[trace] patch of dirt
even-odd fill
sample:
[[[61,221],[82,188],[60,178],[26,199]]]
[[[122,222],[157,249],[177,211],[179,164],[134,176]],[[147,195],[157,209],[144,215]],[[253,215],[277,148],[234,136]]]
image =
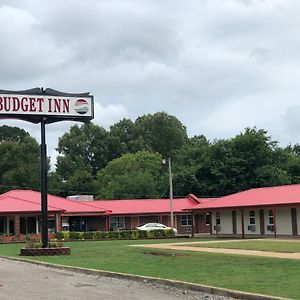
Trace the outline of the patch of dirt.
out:
[[[191,256],[190,254],[176,253],[165,252],[153,251],[149,251],[142,253],[148,255],[161,256],[178,257],[184,257]]]

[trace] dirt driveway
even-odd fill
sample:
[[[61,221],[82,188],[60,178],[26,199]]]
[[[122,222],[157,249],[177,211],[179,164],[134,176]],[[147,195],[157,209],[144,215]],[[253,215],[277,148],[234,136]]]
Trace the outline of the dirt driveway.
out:
[[[181,250],[200,252],[205,252],[227,254],[240,255],[255,256],[268,257],[288,259],[293,259],[300,260],[300,253],[289,253],[275,252],[263,251],[249,250],[237,249],[215,248],[209,248],[209,243],[220,243],[235,242],[238,240],[229,240],[217,241],[212,241],[193,242],[175,243],[156,244],[138,245],[133,245],[131,246],[138,247],[152,248],[159,249],[177,250]],[[208,244],[208,247],[196,247],[192,245],[198,245],[200,244]],[[266,239],[258,239],[256,240],[269,241],[274,241],[274,239],[270,240]],[[253,241],[254,239],[249,240],[245,239],[242,241]],[[279,242],[283,242],[286,240],[278,240]]]

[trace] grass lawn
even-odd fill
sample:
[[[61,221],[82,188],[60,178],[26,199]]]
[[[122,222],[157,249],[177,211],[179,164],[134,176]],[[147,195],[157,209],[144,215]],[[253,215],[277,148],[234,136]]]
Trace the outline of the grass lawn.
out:
[[[128,245],[164,242],[184,242],[183,238],[179,240],[174,240],[128,241],[106,241],[76,242],[64,243],[71,248],[72,253],[70,256],[44,257],[32,257],[31,259],[57,264],[90,268],[172,279],[204,284],[249,292],[259,293],[296,299],[300,299],[300,261],[258,257],[248,257],[198,252],[163,250],[128,247]],[[0,245],[0,255],[17,257],[22,246],[19,243],[14,245]]]
[[[207,243],[201,244],[195,244],[191,246],[195,247],[204,247],[215,248],[236,249],[254,250],[263,251],[280,252],[285,253],[300,253],[300,241],[271,241],[267,240],[263,241],[252,240],[254,241],[238,241],[222,243],[213,243],[205,244]],[[188,246],[192,245],[185,245]]]

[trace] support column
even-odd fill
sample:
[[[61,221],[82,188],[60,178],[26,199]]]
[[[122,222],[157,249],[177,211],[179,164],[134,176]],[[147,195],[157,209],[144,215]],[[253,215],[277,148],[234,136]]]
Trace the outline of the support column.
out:
[[[161,214],[159,217],[159,223],[161,223],[162,225],[163,221],[162,216]]]
[[[278,237],[277,236],[276,223],[276,208],[274,208],[272,209],[273,215],[273,219],[274,233],[274,238]]]
[[[16,236],[20,235],[20,217],[19,215],[15,215],[14,218],[14,235]]]
[[[108,231],[109,231],[109,218],[110,218],[107,214],[105,217],[105,222],[106,222],[105,226],[105,230]]]
[[[209,225],[210,235],[214,234],[213,233],[213,224],[212,220],[213,222],[212,217],[212,213],[210,210],[209,215],[209,223],[210,221]]]
[[[60,231],[62,231],[62,221],[61,214],[55,214],[55,227],[56,233]]]
[[[219,232],[219,231],[218,228],[219,230],[218,225],[219,227],[218,222],[218,213],[216,210],[216,219],[215,217],[216,223],[216,236],[218,236]]]
[[[10,231],[9,220],[11,219],[8,217],[6,217],[6,234],[9,235]]]
[[[241,220],[242,234],[242,238],[244,239],[245,238],[245,234],[244,221],[244,210],[242,209],[240,210],[241,214]]]
[[[36,234],[39,234],[39,216],[36,216]]]
[[[195,213],[191,212],[191,229],[192,233],[191,231],[191,237],[194,238],[194,214]]]

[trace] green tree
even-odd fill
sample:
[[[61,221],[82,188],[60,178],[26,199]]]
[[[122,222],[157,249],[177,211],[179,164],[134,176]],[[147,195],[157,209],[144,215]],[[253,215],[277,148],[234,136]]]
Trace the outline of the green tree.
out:
[[[296,156],[278,147],[277,142],[272,141],[265,130],[253,128],[246,128],[244,132],[231,139],[225,140],[217,140],[212,143],[208,143],[204,137],[193,140],[177,152],[176,158],[178,162],[176,169],[179,176],[178,184],[181,194],[193,192],[200,196],[221,196],[255,187],[270,186],[294,183],[299,181],[300,169],[299,162]]]
[[[129,119],[125,119],[125,118],[110,127],[108,142],[108,147],[110,150],[110,160],[119,157],[123,154],[128,153],[135,153],[139,151],[144,150],[147,148],[143,139],[141,135],[139,135],[138,128],[134,122]]]
[[[186,143],[188,139],[186,129],[184,125],[175,117],[168,114],[164,112],[158,112],[152,115],[145,115],[138,118],[135,122],[138,132],[138,136],[144,140],[145,150],[149,150],[153,152],[157,152],[161,154],[164,158],[172,157],[175,150],[179,149]]]
[[[25,188],[38,189],[40,185],[40,150],[37,141],[24,130],[16,127],[10,127],[5,125],[0,127],[0,178],[1,192],[16,188]]]
[[[108,164],[108,153],[107,140],[108,134],[105,129],[92,123],[86,123],[80,126],[76,125],[71,127],[69,132],[65,133],[59,140],[57,150],[60,154],[57,159],[56,169],[58,174],[65,180],[70,180],[68,179],[74,175],[75,171],[82,170],[88,171],[95,177],[97,172]]]
[[[156,153],[151,153],[147,151],[139,151],[139,152],[132,154],[131,153],[125,154],[119,158],[115,159],[108,164],[106,168],[98,172],[97,181],[97,187],[98,191],[97,196],[98,199],[123,199],[146,198],[157,198],[161,195],[163,188],[167,181],[167,177],[162,172],[162,167],[161,163],[162,159],[160,155]]]

